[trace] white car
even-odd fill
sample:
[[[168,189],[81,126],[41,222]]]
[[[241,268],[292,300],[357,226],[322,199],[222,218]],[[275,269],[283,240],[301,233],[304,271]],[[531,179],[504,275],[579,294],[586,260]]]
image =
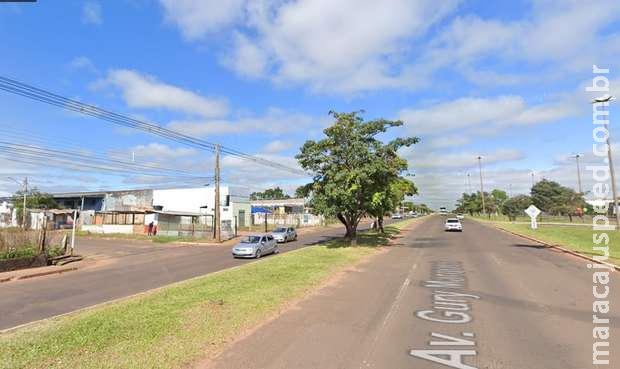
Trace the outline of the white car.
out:
[[[460,220],[463,219],[464,219],[464,215],[462,214],[458,214],[457,213],[456,218]]]
[[[445,231],[455,231],[462,232],[463,228],[461,223],[459,219],[455,218],[448,218],[445,223]]]
[[[393,219],[403,219],[403,215],[399,213],[395,213],[397,214],[394,214],[390,217]]]

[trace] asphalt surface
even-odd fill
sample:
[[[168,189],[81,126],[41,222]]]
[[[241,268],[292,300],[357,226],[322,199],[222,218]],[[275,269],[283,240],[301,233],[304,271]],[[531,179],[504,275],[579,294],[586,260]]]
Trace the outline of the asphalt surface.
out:
[[[76,250],[97,262],[80,270],[64,274],[47,276],[4,283],[0,283],[0,330],[2,330],[124,297],[198,276],[248,263],[254,261],[245,259],[233,259],[230,246],[180,246],[132,241],[91,239],[79,241]],[[296,241],[278,245],[281,253],[287,252],[343,235],[343,227],[325,229],[300,235]],[[368,228],[367,223],[359,229]]]
[[[283,314],[227,348],[223,353],[202,367],[227,369],[396,368],[578,369],[600,367],[620,367],[620,275],[616,272],[610,273],[610,295],[605,300],[610,301],[610,313],[597,316],[610,319],[610,323],[597,326],[611,326],[610,365],[593,365],[593,284],[593,271],[587,268],[588,262],[472,221],[464,221],[464,233],[447,233],[443,231],[443,217],[433,217],[418,226],[395,246],[377,256]]]

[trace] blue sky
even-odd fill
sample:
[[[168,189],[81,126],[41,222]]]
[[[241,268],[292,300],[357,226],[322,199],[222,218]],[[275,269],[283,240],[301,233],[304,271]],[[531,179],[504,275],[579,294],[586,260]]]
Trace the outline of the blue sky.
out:
[[[528,192],[532,169],[537,177],[557,180],[568,186],[576,186],[575,164],[567,156],[590,152],[593,143],[590,98],[584,87],[592,77],[592,65],[610,69],[611,90],[620,84],[616,74],[620,52],[620,3],[609,2],[590,7],[587,2],[546,0],[485,2],[465,1],[390,0],[379,3],[374,1],[278,0],[245,1],[125,0],[106,2],[92,0],[0,5],[0,75],[13,78],[57,93],[292,166],[299,147],[307,139],[318,139],[330,120],[326,112],[364,109],[366,118],[402,119],[406,125],[391,134],[421,136],[422,143],[404,153],[421,191],[419,199],[434,206],[449,205],[467,188],[467,173],[471,174],[473,188],[478,185],[475,156],[483,154],[486,188],[497,187],[515,193]],[[211,175],[212,155],[8,94],[0,91],[0,134],[5,141],[49,147],[166,166]],[[0,193],[12,193],[18,186],[5,178],[29,176],[32,183],[47,191],[156,186],[171,179],[70,171],[41,163],[25,165],[0,152]],[[256,190],[277,184],[291,190],[308,179],[224,157],[224,181]],[[611,108],[612,138],[619,135]],[[592,157],[586,154],[584,167]]]

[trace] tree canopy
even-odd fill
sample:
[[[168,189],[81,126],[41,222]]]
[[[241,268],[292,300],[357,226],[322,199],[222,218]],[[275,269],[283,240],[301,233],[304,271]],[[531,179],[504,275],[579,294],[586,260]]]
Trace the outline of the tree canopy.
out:
[[[563,186],[556,182],[543,179],[534,185],[531,190],[531,195],[534,205],[547,214],[558,215],[566,215],[571,218],[577,212],[577,208],[585,208],[587,204],[585,202],[583,195],[570,188]]]
[[[268,189],[262,192],[252,192],[250,195],[250,200],[275,200],[290,199],[290,196],[283,191],[279,186],[274,188]]]
[[[401,175],[407,168],[407,162],[398,156],[397,152],[400,148],[413,145],[419,141],[418,137],[397,138],[385,144],[375,136],[387,132],[389,128],[401,126],[404,122],[381,119],[365,121],[358,112],[344,113],[330,112],[336,121],[332,125],[324,130],[325,138],[318,141],[310,140],[305,142],[296,158],[304,169],[314,173],[313,181],[308,189],[312,191],[311,205],[315,211],[321,214],[338,218],[345,225],[347,238],[354,239],[359,221],[368,213],[380,214],[392,199],[392,191],[397,191],[398,183],[403,184]]]

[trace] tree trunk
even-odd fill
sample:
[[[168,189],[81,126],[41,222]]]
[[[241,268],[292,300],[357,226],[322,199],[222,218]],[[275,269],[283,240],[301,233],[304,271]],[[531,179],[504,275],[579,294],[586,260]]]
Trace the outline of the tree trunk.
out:
[[[378,218],[378,225],[379,231],[382,235],[383,234],[385,233],[384,228],[383,218],[382,216]]]
[[[356,244],[356,226],[351,220],[340,213],[339,214],[338,212],[337,217],[341,222],[345,226],[346,232],[344,237],[351,242],[351,245],[355,246]]]

